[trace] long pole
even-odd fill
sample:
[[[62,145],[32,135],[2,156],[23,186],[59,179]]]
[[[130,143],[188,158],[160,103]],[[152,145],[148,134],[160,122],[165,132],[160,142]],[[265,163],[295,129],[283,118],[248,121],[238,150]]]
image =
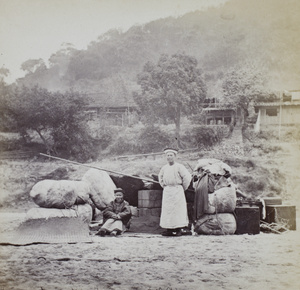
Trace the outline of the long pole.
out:
[[[150,179],[138,177],[136,176],[130,175],[115,171],[102,168],[94,166],[88,165],[74,161],[72,161],[65,159],[41,153],[38,153],[41,155],[45,157],[46,157],[62,161],[70,163],[77,165],[86,167],[91,168],[108,172],[113,173],[119,175],[127,176],[133,178],[143,180],[150,182],[159,184],[159,182]]]

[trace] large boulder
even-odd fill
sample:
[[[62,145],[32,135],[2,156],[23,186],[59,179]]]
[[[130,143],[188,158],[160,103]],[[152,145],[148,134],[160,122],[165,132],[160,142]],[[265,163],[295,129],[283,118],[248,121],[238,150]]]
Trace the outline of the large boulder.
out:
[[[44,180],[40,181],[33,186],[30,192],[30,195],[34,202],[41,207],[48,208],[53,208],[62,209],[69,208],[76,204],[83,204],[89,202],[90,187],[88,183],[82,181],[62,180]]]
[[[206,214],[201,217],[196,223],[194,229],[195,232],[199,234],[212,235],[227,235],[234,234],[236,230],[237,227],[236,220],[233,214],[229,213],[221,213],[219,214]]]
[[[104,171],[95,169],[89,169],[84,175],[81,180],[90,185],[90,197],[96,207],[100,210],[101,210],[105,209],[108,204],[112,201],[114,200],[114,189],[116,189],[116,186],[113,181],[110,177],[108,173]]]

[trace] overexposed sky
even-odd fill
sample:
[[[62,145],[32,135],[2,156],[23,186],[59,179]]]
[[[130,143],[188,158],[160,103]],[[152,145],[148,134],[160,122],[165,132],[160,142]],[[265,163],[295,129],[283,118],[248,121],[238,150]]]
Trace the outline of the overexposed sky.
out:
[[[90,42],[97,39],[98,36],[111,29],[116,28],[121,28],[124,32],[133,25],[146,23],[153,20],[170,16],[179,16],[192,11],[204,9],[210,6],[220,5],[228,0],[0,0],[0,68],[4,67],[10,70],[10,76],[5,80],[9,83],[25,74],[20,68],[21,64],[28,59],[44,59],[46,63],[52,53],[54,53],[60,49],[62,43],[72,43],[78,49],[85,49]]]

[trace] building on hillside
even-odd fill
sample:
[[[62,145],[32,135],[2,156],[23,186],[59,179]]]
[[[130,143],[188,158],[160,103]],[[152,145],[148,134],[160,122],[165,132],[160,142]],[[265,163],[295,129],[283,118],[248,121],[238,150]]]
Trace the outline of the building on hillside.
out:
[[[99,127],[104,127],[108,125],[125,126],[130,125],[133,121],[134,112],[136,111],[136,105],[132,97],[128,96],[110,96],[104,93],[90,93],[85,96],[90,100],[90,104],[86,108],[86,113],[91,121],[99,125]]]
[[[208,125],[242,125],[244,122],[244,118],[242,110],[233,106],[227,106],[223,104],[225,103],[220,103],[217,99],[213,98],[214,99],[206,99],[203,104],[203,111],[205,115],[205,124]]]
[[[270,125],[283,125],[300,124],[300,90],[296,90],[292,91],[286,91],[282,93],[280,99],[277,101],[255,103],[255,110],[258,114],[257,120],[255,126],[255,131],[259,133],[261,126]]]

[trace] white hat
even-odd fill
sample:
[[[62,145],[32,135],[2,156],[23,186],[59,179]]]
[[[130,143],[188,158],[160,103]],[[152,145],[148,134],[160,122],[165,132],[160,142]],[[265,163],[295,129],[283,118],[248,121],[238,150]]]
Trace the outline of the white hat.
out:
[[[164,153],[167,153],[165,154],[172,152],[170,153],[175,153],[173,154],[177,155],[178,151],[177,149],[172,148],[168,147],[170,148],[166,148],[164,149]]]

